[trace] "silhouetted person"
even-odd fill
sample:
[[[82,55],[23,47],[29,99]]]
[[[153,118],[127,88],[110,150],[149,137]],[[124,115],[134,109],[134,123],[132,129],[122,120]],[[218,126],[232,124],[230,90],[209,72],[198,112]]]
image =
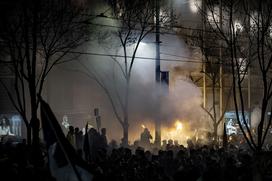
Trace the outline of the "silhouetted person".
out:
[[[76,148],[75,141],[74,127],[73,126],[69,126],[69,129],[66,137],[73,147]]]
[[[146,149],[150,149],[151,146],[150,139],[152,139],[152,137],[149,130],[146,128],[145,128],[143,132],[141,134],[140,142],[142,147],[144,147]]]
[[[84,138],[82,139],[84,139],[83,143],[83,147],[84,157],[85,161],[90,162],[90,150],[89,139],[88,128],[88,124],[86,124]]]
[[[162,150],[166,150],[167,142],[167,140],[163,140],[162,143]]]
[[[79,128],[77,127],[75,128],[74,129],[74,133],[75,135],[79,133]]]
[[[179,146],[178,141],[179,140],[174,140],[174,144],[175,146]]]
[[[101,130],[100,141],[100,147],[104,149],[107,149],[108,145],[106,134],[106,128],[102,128]]]
[[[187,145],[189,149],[193,149],[194,147],[193,141],[190,139],[187,140]]]
[[[90,155],[91,160],[95,160],[97,156],[97,152],[99,148],[100,136],[98,132],[95,130],[97,129],[91,128],[88,132],[89,145]]]
[[[81,155],[82,155],[83,143],[83,133],[80,129],[79,131],[79,128],[75,128],[75,143],[77,152]]]
[[[108,147],[109,145],[109,150],[108,148],[109,152],[109,153],[113,153],[112,152],[113,149],[117,149],[118,145],[116,140],[112,140],[110,141]]]
[[[76,148],[77,150],[82,149],[83,134],[81,130],[81,134],[79,129],[77,126],[74,131],[75,131],[74,136],[75,134],[75,142]]]

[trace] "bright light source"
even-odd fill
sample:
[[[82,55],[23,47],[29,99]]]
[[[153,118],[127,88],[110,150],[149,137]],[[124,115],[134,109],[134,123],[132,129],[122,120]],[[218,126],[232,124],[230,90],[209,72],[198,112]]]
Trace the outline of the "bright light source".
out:
[[[199,9],[200,8],[202,3],[201,0],[189,0],[189,3],[190,9],[193,13],[197,13]]]
[[[269,35],[272,39],[272,26],[269,26]]]
[[[181,130],[183,126],[182,125],[182,124],[178,119],[175,123],[176,130]]]
[[[142,124],[141,126],[144,130],[146,128],[145,125]]]
[[[220,19],[220,16],[219,7],[213,7],[215,8],[211,11],[210,9],[207,13],[207,18],[209,22],[211,25],[215,25],[215,24],[219,23]]]
[[[162,127],[161,132],[161,136],[162,140],[171,140],[169,139],[176,141],[181,144],[183,145],[187,145],[187,140],[194,135],[193,131],[191,130],[189,121],[181,120],[183,121],[177,120],[176,120],[172,123],[174,124],[170,127]]]
[[[247,63],[246,59],[240,58],[238,58],[238,62],[240,70],[241,71],[239,71],[241,76],[244,76],[242,75],[246,74]]]
[[[148,43],[142,42],[140,42],[140,46],[146,46],[147,44]]]
[[[241,23],[240,22],[236,20],[234,23],[234,30],[236,34],[238,30],[238,32],[241,32],[243,31],[243,27]]]

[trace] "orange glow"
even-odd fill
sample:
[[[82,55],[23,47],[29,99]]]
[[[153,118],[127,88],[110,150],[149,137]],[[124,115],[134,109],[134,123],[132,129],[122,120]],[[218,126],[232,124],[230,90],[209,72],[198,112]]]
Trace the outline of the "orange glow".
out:
[[[177,120],[173,123],[175,124],[171,127],[162,127],[161,132],[162,141],[163,140],[170,140],[170,139],[174,141],[178,141],[178,143],[183,145],[186,146],[187,144],[187,140],[194,135],[190,128],[188,121],[183,121],[185,120],[179,121],[181,120]]]
[[[230,136],[229,139],[229,141],[232,141],[232,136]]]
[[[182,124],[178,119],[175,123],[176,130],[182,130],[183,125]]]
[[[162,142],[164,140],[169,141],[167,140],[178,141],[179,146],[180,145],[187,146],[187,140],[190,139],[202,140],[206,140],[206,136],[201,132],[201,130],[196,129],[192,129],[191,121],[187,120],[177,119],[172,122],[172,124],[162,125],[161,126],[161,138]],[[132,143],[136,140],[140,140],[140,136],[143,131],[143,129],[147,128],[150,132],[153,138],[153,139],[149,140],[153,143],[153,142],[155,138],[155,127],[154,122],[149,120],[147,121],[143,120],[145,121],[140,122],[138,126],[134,128],[134,132],[131,133],[130,138],[130,142]]]

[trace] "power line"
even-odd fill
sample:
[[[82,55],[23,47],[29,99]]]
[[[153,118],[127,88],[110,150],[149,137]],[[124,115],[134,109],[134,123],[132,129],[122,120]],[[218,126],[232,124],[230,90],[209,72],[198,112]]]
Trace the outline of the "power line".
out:
[[[192,30],[201,32],[212,33],[216,33],[213,31],[205,30],[198,28],[187,27],[179,25],[175,25],[171,26],[167,25],[164,25],[159,27],[163,29],[172,28],[181,29]],[[102,16],[96,15],[91,14],[89,15],[85,15],[88,16],[100,18],[115,20],[120,21],[125,21],[127,20],[123,20],[115,17],[104,16],[106,15]],[[140,23],[139,21],[134,20],[130,20],[131,22]],[[152,25],[149,25],[153,23],[149,23],[148,27],[149,26],[150,26]],[[115,27],[122,28],[119,26],[120,27],[116,26],[113,26]],[[190,21],[186,20],[184,21],[188,22]],[[196,21],[192,21],[190,22],[194,22]],[[93,24],[91,23],[89,22],[89,24]],[[174,33],[169,33],[172,34]],[[109,26],[111,26],[110,24]]]
[[[127,57],[128,58],[133,58],[133,57],[132,56],[128,56],[112,54],[96,53],[92,52],[88,52],[72,51],[68,51],[67,53],[73,54],[84,55],[95,56],[108,57],[123,58]],[[210,62],[206,62],[198,61],[200,59],[194,59],[190,57],[183,56],[179,56],[179,57],[184,58],[184,59],[174,59],[161,58],[160,60],[162,61],[169,62],[173,62],[188,63],[205,64]],[[156,59],[151,57],[135,56],[134,59],[149,60],[155,61]],[[59,64],[67,62],[76,61],[74,60],[69,60],[67,61],[62,61],[57,64]],[[228,65],[228,64],[217,62],[212,63],[215,64],[221,64]],[[186,59],[190,59],[192,60],[183,60]],[[196,61],[193,61],[194,60]]]
[[[202,33],[201,32],[213,34],[218,34],[217,31],[218,30],[209,30],[197,28],[187,27],[179,25],[162,25],[164,26],[160,26],[160,28],[165,30],[174,29],[178,29],[194,31],[198,32]],[[100,13],[104,16],[95,15],[91,14],[90,13],[89,16],[96,17],[121,21],[126,21],[126,19],[123,20],[116,17],[108,16],[107,16],[102,13]],[[186,34],[184,33],[178,32],[177,34],[176,32],[172,33],[168,32],[163,32],[160,34],[178,35],[180,35],[192,38],[199,38],[201,37]],[[119,26],[102,24],[89,22],[87,23],[90,24],[97,26],[102,26],[116,28],[120,29],[124,27]],[[130,20],[131,22],[140,23],[140,21],[132,20]],[[150,25],[155,23],[148,23],[147,27],[148,26],[154,26],[155,28],[155,25]],[[131,28],[132,30],[141,31],[141,29]],[[213,47],[216,48],[225,48],[223,47]],[[153,34],[157,32],[149,32]],[[88,14],[86,15],[87,17],[88,15]],[[187,20],[186,20],[184,21],[189,21]]]
[[[184,33],[179,33],[181,32],[177,33],[164,32],[160,32],[160,34],[172,35],[177,36],[184,36],[190,38],[199,38],[201,37],[186,34]],[[92,23],[88,22],[88,24],[96,26],[106,27],[119,29],[123,28],[121,26],[113,25],[104,24],[96,23]],[[205,48],[215,48],[219,49],[222,48],[227,48],[227,47],[211,46]],[[138,31],[142,31],[140,29],[132,28],[132,30]],[[150,32],[151,34],[155,34],[157,32]]]
[[[174,35],[177,36],[185,36],[191,38],[199,38],[201,37],[185,34],[186,33],[181,34],[183,33],[176,33],[164,32],[160,32],[160,34]],[[88,23],[95,26],[98,26],[107,27],[121,29],[122,27],[114,25],[110,25],[95,23]],[[227,48],[225,47],[213,46],[209,46],[209,48]],[[142,30],[134,28],[132,30],[140,31]],[[151,34],[155,34],[157,32],[150,32]]]

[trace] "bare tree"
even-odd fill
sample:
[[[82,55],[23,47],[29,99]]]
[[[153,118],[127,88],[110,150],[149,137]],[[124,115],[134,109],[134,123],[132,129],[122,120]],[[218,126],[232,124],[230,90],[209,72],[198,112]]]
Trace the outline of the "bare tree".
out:
[[[114,30],[101,35],[100,36],[100,44],[108,49],[115,49],[116,55],[111,55],[109,56],[114,64],[113,73],[117,66],[117,70],[110,78],[104,79],[98,76],[93,69],[91,69],[85,66],[85,69],[91,77],[96,79],[99,84],[105,91],[109,99],[116,117],[123,129],[123,134],[122,143],[124,146],[128,145],[129,112],[129,108],[130,86],[133,67],[137,58],[136,54],[137,54],[139,46],[143,39],[155,29],[154,19],[155,17],[154,4],[154,0],[138,0],[132,1],[121,0],[117,1],[109,1],[112,8],[111,18],[102,13],[100,17],[114,19],[119,26]],[[167,14],[160,16],[160,22],[166,23],[165,18],[166,20]],[[106,84],[111,81],[116,82],[113,88]],[[111,37],[111,42],[105,41],[106,37]],[[111,48],[105,47],[110,44]],[[112,42],[118,42],[117,45]],[[120,54],[119,50],[121,50],[121,56]],[[121,84],[123,86],[117,86]]]
[[[1,19],[0,38],[4,47],[4,54],[6,58],[2,61],[10,70],[14,76],[14,84],[15,96],[5,84],[1,79],[1,83],[6,90],[11,101],[23,119],[27,129],[27,141],[29,145],[32,143],[34,148],[39,148],[39,133],[40,125],[37,114],[40,101],[37,96],[42,94],[43,87],[47,76],[55,65],[63,61],[68,54],[70,50],[77,47],[87,40],[88,25],[82,23],[84,18],[83,13],[83,8],[74,6],[72,2],[63,0],[40,0],[36,1],[29,0],[25,1],[7,2],[9,1],[1,2],[6,6],[1,6]]]
[[[203,16],[205,16],[210,28],[219,38],[223,43],[228,58],[226,63],[230,64],[231,68],[231,77],[233,85],[233,90],[234,106],[239,126],[250,148],[255,151],[261,151],[263,147],[268,131],[271,125],[272,116],[268,114],[271,110],[272,83],[270,66],[272,62],[271,45],[271,11],[272,3],[265,1],[252,2],[244,1],[237,1],[233,0],[227,1],[222,0],[217,2],[209,0],[207,0],[203,12]],[[262,92],[255,95],[254,96],[256,100],[261,100],[261,116],[258,125],[257,136],[254,135],[246,116],[246,112],[250,111],[246,106],[245,92],[242,90],[245,83],[245,79],[248,78],[248,72],[249,68],[259,77],[255,83],[261,88]]]
[[[220,82],[223,78],[222,72],[220,70],[226,69],[229,66],[225,64],[223,60],[224,56],[222,53],[223,51],[223,47],[221,47],[221,42],[220,38],[213,32],[208,29],[202,31],[196,29],[194,33],[195,35],[191,37],[191,42],[192,40],[194,46],[200,47],[200,50],[202,54],[203,60],[203,68],[202,73],[204,73],[208,79],[208,87],[211,88],[211,99],[210,97],[211,102],[210,106],[206,104],[206,107],[202,106],[203,109],[207,114],[212,122],[214,143],[218,144],[218,129],[220,124],[224,119],[225,113],[228,107],[231,94],[232,88],[227,88],[230,90],[224,91],[228,94],[225,96],[221,95],[225,98],[224,103],[226,104],[222,105],[218,104],[220,95],[220,91],[218,91],[220,88],[223,89],[223,86]],[[223,107],[217,107],[218,105]],[[220,108],[223,111],[219,111]]]
[[[262,150],[269,130],[271,127],[272,114],[268,114],[272,112],[271,98],[272,96],[272,76],[271,72],[272,56],[271,50],[272,44],[272,12],[272,3],[267,1],[259,1],[259,2],[250,6],[244,6],[245,8],[246,16],[250,25],[246,31],[252,49],[249,55],[248,60],[250,64],[249,66],[253,67],[253,73],[257,72],[255,73],[260,77],[258,82],[260,87],[262,91],[258,97],[260,101],[261,107],[261,116],[258,121],[259,121],[257,128],[257,138],[252,140],[252,144],[257,152]],[[240,95],[240,103],[244,102],[242,97]],[[239,92],[241,92],[241,87],[238,83]]]

